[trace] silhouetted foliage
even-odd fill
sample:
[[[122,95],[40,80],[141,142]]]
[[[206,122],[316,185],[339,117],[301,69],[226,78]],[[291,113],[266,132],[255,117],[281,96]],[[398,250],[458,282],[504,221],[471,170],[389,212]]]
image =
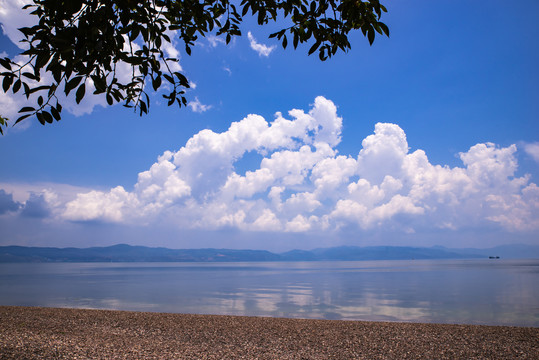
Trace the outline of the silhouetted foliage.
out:
[[[277,38],[286,49],[290,37],[294,48],[303,43],[309,43],[308,55],[318,51],[319,58],[323,61],[340,51],[347,51],[351,47],[348,37],[350,31],[359,29],[372,45],[376,33],[389,35],[388,27],[379,20],[386,9],[378,0],[361,1],[357,0],[268,0],[244,0],[239,4],[224,0],[35,0],[24,9],[36,15],[36,26],[20,28],[28,49],[21,53],[27,57],[21,64],[7,57],[0,60],[0,65],[5,69],[0,73],[4,92],[23,92],[27,99],[34,93],[38,97],[20,110],[21,115],[14,124],[35,115],[42,125],[60,120],[62,107],[56,94],[58,90],[75,97],[77,104],[88,94],[89,84],[93,84],[94,94],[103,95],[109,105],[120,102],[142,114],[148,112],[150,104],[148,89],[158,90],[167,82],[165,98],[169,105],[186,106],[185,89],[190,87],[187,78],[174,65],[179,59],[167,55],[166,46],[177,39],[189,56],[198,38],[211,34],[224,37],[227,45],[233,36],[241,36],[240,25],[244,16],[249,14],[257,18],[258,24],[263,25],[271,21],[279,21],[288,26],[270,35],[269,38]],[[131,69],[128,81],[120,80],[119,67],[126,65]],[[7,124],[6,117],[0,117],[0,133]]]

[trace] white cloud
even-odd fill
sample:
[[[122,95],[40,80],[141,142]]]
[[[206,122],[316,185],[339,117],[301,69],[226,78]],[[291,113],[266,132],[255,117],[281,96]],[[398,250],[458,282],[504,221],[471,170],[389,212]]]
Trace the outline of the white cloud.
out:
[[[320,198],[327,197],[335,194],[335,191],[340,188],[344,184],[348,182],[349,178],[356,174],[358,170],[358,165],[356,160],[350,157],[342,156],[337,156],[335,157],[327,157],[316,163],[312,169],[311,178],[315,187],[315,191]]]
[[[219,37],[215,35],[208,35],[206,38],[211,47],[216,47],[220,44],[224,45],[225,44],[226,44],[225,40],[221,37]]]
[[[248,38],[250,43],[250,47],[255,51],[261,56],[268,57],[271,53],[276,47],[274,46],[269,46],[262,44],[258,43],[254,37],[251,32],[248,32]]]
[[[124,220],[126,209],[136,207],[138,201],[134,195],[125,191],[123,187],[119,186],[107,193],[96,191],[92,191],[88,193],[79,194],[75,200],[68,203],[62,217],[68,220],[82,221],[95,220],[101,220],[109,222],[120,222]]]
[[[308,219],[301,215],[298,215],[286,224],[286,231],[293,232],[304,232],[310,230],[311,226],[309,223]]]
[[[254,221],[251,227],[252,230],[261,231],[277,231],[281,230],[281,224],[279,220],[275,214],[269,209],[265,209],[261,215]]]
[[[0,21],[3,33],[16,45],[22,48],[23,44],[19,41],[25,38],[22,33],[17,29],[24,27],[30,27],[35,25],[37,17],[30,14],[31,10],[22,11],[22,7],[32,2],[29,0],[0,0]]]
[[[165,35],[168,35],[172,42],[163,42],[162,48],[167,58],[173,58],[179,60],[181,57],[180,52],[178,49],[178,43],[179,43],[177,31],[173,31],[167,30]],[[168,62],[169,69],[173,72],[182,72],[183,69],[179,62]]]
[[[191,109],[194,112],[198,113],[202,113],[212,108],[212,106],[203,104],[199,101],[198,96],[197,98],[196,96],[194,101],[187,102],[189,103],[187,104]]]
[[[387,174],[400,179],[402,169],[402,163],[408,152],[408,146],[405,133],[398,125],[386,123],[377,123],[375,126],[374,134],[366,137],[362,142],[363,149],[359,152],[358,159],[358,172],[361,177],[366,179],[373,184],[380,184]]]
[[[333,102],[318,96],[308,113],[297,109],[289,111],[289,120],[278,112],[272,122],[253,114],[231,124],[227,130],[219,133],[206,129],[193,136],[177,151],[166,151],[147,171],[140,173],[132,192],[119,186],[109,191],[87,191],[71,197],[44,198],[57,218],[72,221],[104,221],[122,223],[144,223],[167,222],[184,229],[209,229],[234,228],[245,231],[324,232],[342,229],[390,229],[408,232],[439,229],[453,230],[487,227],[516,232],[535,231],[539,229],[539,189],[527,176],[517,177],[516,146],[500,147],[490,143],[478,144],[461,153],[462,167],[451,167],[432,164],[423,150],[410,151],[404,130],[395,124],[375,124],[374,133],[364,139],[357,155],[339,155],[335,147],[340,143],[342,121]],[[257,152],[263,159],[242,175],[236,167],[236,162],[249,152]]]
[[[241,176],[235,173],[230,174],[225,184],[222,189],[222,192],[233,197],[244,198],[248,198],[259,192],[264,191],[272,184],[273,184],[275,180],[274,176],[268,168],[264,168],[253,171],[248,171],[245,176]]]
[[[535,142],[533,143],[528,143],[524,145],[524,150],[527,154],[533,158],[535,162],[539,163],[539,142]]]

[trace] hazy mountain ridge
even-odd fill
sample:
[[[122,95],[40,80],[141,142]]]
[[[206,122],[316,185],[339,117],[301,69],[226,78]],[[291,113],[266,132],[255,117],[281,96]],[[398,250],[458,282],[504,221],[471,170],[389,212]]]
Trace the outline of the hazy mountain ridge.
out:
[[[453,249],[437,246],[429,248],[421,247],[391,246],[374,246],[364,247],[346,246],[308,250],[294,250],[282,253],[274,253],[263,250],[207,249],[171,249],[159,247],[134,246],[123,244],[106,247],[72,248],[7,246],[0,247],[0,262],[149,262],[216,262],[269,261],[315,261],[334,260],[343,261],[376,260],[438,259],[484,258],[491,256],[499,256],[503,258],[539,258],[539,246],[527,245],[506,245],[485,249],[466,248],[462,249]]]

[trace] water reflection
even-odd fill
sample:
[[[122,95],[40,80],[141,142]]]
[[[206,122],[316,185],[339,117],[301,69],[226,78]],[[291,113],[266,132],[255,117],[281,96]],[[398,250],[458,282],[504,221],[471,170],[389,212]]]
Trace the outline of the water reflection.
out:
[[[539,260],[515,261],[388,261],[265,263],[196,263],[46,264],[0,264],[0,305],[50,306],[192,313],[357,320],[372,320],[534,326],[539,326]]]
[[[384,298],[378,293],[370,292],[366,289],[359,290],[362,284],[355,284],[354,291],[346,291],[338,287],[323,290],[319,288],[329,285],[316,282],[306,285],[285,285],[278,289],[251,287],[228,292],[216,292],[212,297],[218,300],[215,304],[215,311],[229,314],[267,316],[280,317],[329,319],[356,320],[416,321],[430,321],[428,309],[431,304],[427,301],[415,301],[412,307],[408,301]],[[350,297],[354,292],[356,297]]]

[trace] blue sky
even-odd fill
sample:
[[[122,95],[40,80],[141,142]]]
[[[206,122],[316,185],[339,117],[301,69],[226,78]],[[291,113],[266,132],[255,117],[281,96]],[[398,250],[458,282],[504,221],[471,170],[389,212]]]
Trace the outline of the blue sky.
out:
[[[43,128],[35,119],[10,129],[0,140],[0,225],[2,229],[0,244],[80,247],[124,243],[181,248],[214,247],[257,248],[276,250],[341,245],[430,245],[487,247],[507,243],[539,244],[539,191],[536,185],[539,177],[539,43],[539,2],[520,1],[509,8],[506,2],[416,1],[387,3],[389,12],[381,19],[390,27],[391,38],[378,37],[372,47],[360,34],[351,35],[352,50],[325,62],[306,55],[308,47],[284,50],[267,36],[276,26],[260,27],[247,17],[242,28],[243,35],[229,45],[203,38],[190,57],[182,53],[180,63],[187,78],[196,85],[187,93],[192,106],[180,109],[166,106],[155,96],[148,116],[141,117],[120,106],[102,108],[99,99],[86,99],[82,107],[70,106],[75,114],[65,113],[61,122]],[[15,7],[17,2],[0,0],[0,19],[4,33],[0,40],[0,52],[15,55],[16,28],[28,21]],[[1,114],[12,117],[19,100],[3,93],[0,97]],[[262,45],[274,49],[265,56],[258,53]]]

